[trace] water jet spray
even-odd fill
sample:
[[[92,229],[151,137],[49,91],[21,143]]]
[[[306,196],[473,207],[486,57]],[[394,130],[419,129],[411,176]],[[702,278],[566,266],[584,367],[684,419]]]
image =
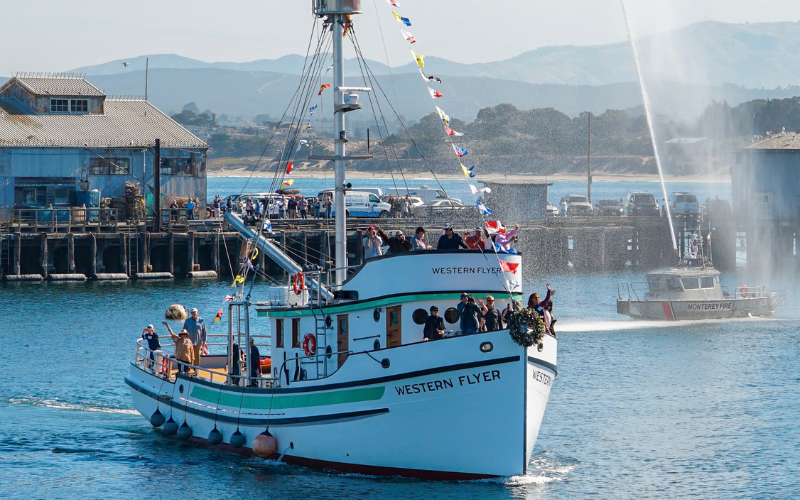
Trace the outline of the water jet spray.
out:
[[[675,256],[679,259],[677,242],[673,225],[659,153],[652,120],[650,103],[648,94],[641,69],[637,48],[634,42],[630,20],[628,14],[626,0],[621,0],[622,7],[634,58],[635,65],[640,85],[645,112],[646,119],[651,138],[656,163],[661,185],[663,198],[670,230],[671,239]]]

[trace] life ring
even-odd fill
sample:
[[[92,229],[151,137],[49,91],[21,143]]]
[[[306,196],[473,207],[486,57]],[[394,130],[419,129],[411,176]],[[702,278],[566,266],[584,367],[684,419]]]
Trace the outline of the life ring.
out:
[[[300,295],[305,288],[305,280],[304,276],[302,272],[298,272],[293,279],[293,290],[296,295]]]
[[[162,357],[161,362],[161,375],[166,378],[169,374],[170,370],[170,364],[169,357],[165,355],[165,356]]]
[[[742,285],[744,286],[740,287],[740,296],[743,298],[748,298],[750,297],[750,293],[749,289],[746,285]]]
[[[310,356],[316,353],[316,340],[314,335],[308,332],[304,337],[302,344],[302,348],[307,356]]]

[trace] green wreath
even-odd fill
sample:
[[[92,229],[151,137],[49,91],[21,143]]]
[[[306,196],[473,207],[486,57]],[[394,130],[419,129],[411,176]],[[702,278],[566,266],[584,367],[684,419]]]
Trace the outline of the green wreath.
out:
[[[541,342],[545,331],[545,325],[541,315],[531,308],[525,308],[513,312],[510,317],[508,323],[511,338],[517,344],[526,348]]]

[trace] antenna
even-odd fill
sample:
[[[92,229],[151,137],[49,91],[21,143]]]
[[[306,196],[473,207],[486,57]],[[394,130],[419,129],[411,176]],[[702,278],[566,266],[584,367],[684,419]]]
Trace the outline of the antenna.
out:
[[[150,57],[146,58],[146,70],[145,77],[146,75],[145,82],[145,101],[147,101],[148,97],[148,87],[149,67],[149,58]]]

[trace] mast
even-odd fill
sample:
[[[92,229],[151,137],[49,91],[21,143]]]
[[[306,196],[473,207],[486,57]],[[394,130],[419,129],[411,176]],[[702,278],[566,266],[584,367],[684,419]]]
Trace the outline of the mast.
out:
[[[336,285],[341,285],[346,278],[347,256],[346,222],[345,163],[346,144],[345,113],[338,109],[344,104],[344,93],[341,89],[344,85],[343,60],[343,31],[346,18],[345,14],[337,13],[331,15],[333,23],[333,53],[334,123],[335,156],[334,165],[335,179],[334,183],[335,189],[335,279]]]

